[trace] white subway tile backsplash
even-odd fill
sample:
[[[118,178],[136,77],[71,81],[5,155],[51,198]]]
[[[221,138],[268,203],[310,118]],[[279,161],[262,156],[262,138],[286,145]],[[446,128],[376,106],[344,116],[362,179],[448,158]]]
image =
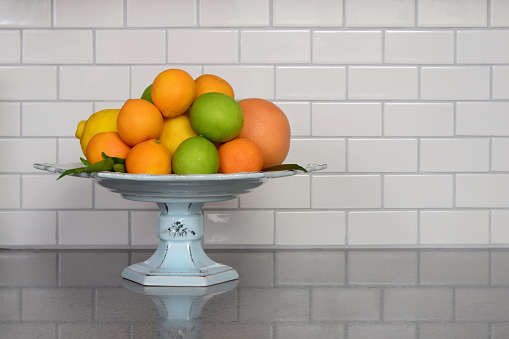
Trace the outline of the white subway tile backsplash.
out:
[[[85,211],[65,211],[59,213],[59,244],[66,245],[85,245],[91,242],[101,245],[128,245],[128,230],[127,226],[128,216],[128,212],[124,211],[98,211],[93,214],[88,213]]]
[[[465,207],[465,208],[472,207],[481,208],[498,207],[505,208],[509,207],[509,174],[458,174],[456,177],[456,184],[455,188],[456,192],[456,207],[460,208]]]
[[[312,135],[317,137],[324,136],[382,136],[382,105],[379,103],[312,103]]]
[[[420,211],[420,240],[421,244],[439,244],[445,242],[449,244],[488,244],[490,240],[489,237],[489,211],[467,211],[460,210],[456,211]]]
[[[421,99],[428,100],[488,100],[490,97],[490,71],[489,67],[475,66],[477,67],[463,66],[456,66],[452,67],[422,67],[421,72]]]
[[[424,172],[487,172],[489,169],[490,150],[489,139],[454,139],[421,139],[420,144],[420,170]]]
[[[98,30],[95,37],[96,49],[96,63],[101,64],[158,64],[166,62],[166,32],[163,30]]]
[[[454,105],[450,103],[386,103],[384,106],[384,136],[454,136]]]
[[[491,16],[491,27],[509,27],[509,3],[505,0],[491,0],[490,4],[491,4],[490,12]]]
[[[492,138],[492,143],[491,166],[492,171],[509,171],[509,158],[507,154],[507,150],[509,150],[509,138]]]
[[[493,99],[509,99],[509,66],[492,66],[492,80],[493,84],[492,93]]]
[[[0,178],[0,186],[4,195],[0,196],[0,208],[6,209],[19,208],[21,207],[21,180],[19,175],[2,175]],[[1,224],[5,223],[0,223]]]
[[[37,171],[33,167],[33,162],[47,162],[52,163],[56,162],[56,141],[53,139],[0,139],[0,153],[2,156],[2,160],[0,163],[0,173],[17,172],[33,172]],[[19,157],[21,153],[23,156]]]
[[[131,237],[132,245],[157,245],[160,240],[157,235],[157,229],[158,217],[159,213],[156,211],[135,211],[130,213],[131,229]]]
[[[504,136],[509,135],[509,116],[507,112],[509,108],[509,103],[505,102],[465,102],[457,104],[456,123],[456,135],[487,135]]]
[[[415,175],[386,175],[384,178],[384,208],[453,208],[453,175],[425,175],[417,174]]]
[[[164,0],[127,0],[127,27],[193,27],[197,25],[197,16],[196,11],[197,9],[196,0],[186,1],[172,0],[168,1]]]
[[[271,64],[284,63],[309,63],[311,60],[311,48],[310,43],[311,39],[311,35],[310,31],[302,30],[245,30],[241,32],[241,38],[240,63],[247,63]]]
[[[474,64],[503,64],[509,62],[509,51],[503,47],[509,38],[509,30],[496,30],[492,31],[457,31],[457,63]]]
[[[269,26],[270,22],[270,0],[260,0],[256,1],[248,0],[224,0],[219,4],[224,8],[228,8],[228,10],[222,10],[218,8],[218,3],[213,0],[200,0],[200,27],[226,27],[247,26],[262,27]]]
[[[0,78],[4,84],[8,84],[8,86],[3,86],[0,90],[0,100],[55,100],[57,97],[57,69],[53,66],[28,66],[24,67],[16,66],[5,66],[0,68]]]
[[[0,64],[7,63],[20,63],[20,31],[16,30],[7,30],[5,31],[0,31],[0,45],[3,47],[0,51]]]
[[[317,208],[381,208],[381,179],[379,175],[316,175],[311,178],[312,191],[311,192],[311,208]]]
[[[295,1],[289,0],[273,0],[273,26],[310,27],[341,27],[343,24],[343,2],[335,0],[302,0],[296,5]]]
[[[455,0],[418,0],[418,27],[487,27],[487,0],[467,0],[459,2]]]
[[[0,239],[0,244],[5,246],[14,245],[22,246],[27,245],[43,246],[46,245],[56,245],[56,213],[53,211],[35,211],[31,212],[13,211],[8,211],[4,212],[0,212],[0,233],[3,235]]]
[[[236,30],[192,30],[188,29],[176,30],[169,30],[168,63],[213,64],[236,63],[239,61],[239,32]]]
[[[222,212],[206,211],[204,214],[204,245],[272,245],[274,242],[274,213],[270,211],[226,211]]]
[[[455,49],[455,37],[453,31],[385,31],[385,54],[384,59],[386,63],[393,64],[450,64],[454,63]]]
[[[81,147],[79,139],[73,137],[71,138],[62,138],[58,139],[57,144],[58,153],[57,154],[57,163],[67,164],[70,163],[75,163],[80,162],[79,158],[84,156]]]
[[[62,100],[125,100],[129,98],[129,76],[129,66],[94,66],[90,67],[84,66],[64,66],[60,68],[60,89],[59,98]]]
[[[0,103],[0,115],[2,122],[0,125],[0,137],[19,136],[21,135],[21,107],[20,103]]]
[[[349,172],[417,172],[417,160],[418,145],[417,140],[413,139],[350,139],[348,142],[348,157],[347,159]]]
[[[244,195],[240,196],[240,208],[310,208],[310,177],[307,175],[296,175],[285,178],[280,178],[277,180],[271,180],[266,183],[252,192]]]
[[[276,98],[290,100],[310,100],[314,99],[329,100],[344,100],[346,97],[346,69],[342,67],[291,67],[281,66],[276,68]]]
[[[65,0],[54,0],[54,27],[71,27],[75,28],[90,27],[122,27],[124,24],[124,0],[91,0],[84,2],[77,2]]]
[[[361,212],[348,212],[348,245],[372,245],[389,244],[393,245],[412,244],[417,244],[417,213],[414,211],[365,211]]]
[[[490,254],[486,252],[468,251],[463,251],[459,253],[454,251],[449,251],[427,252],[425,251],[420,253],[420,284],[426,285],[489,285]],[[478,274],[473,274],[474,270]]]
[[[291,140],[290,152],[284,162],[285,163],[294,163],[303,165],[314,164],[327,164],[327,172],[345,172],[346,166],[346,144],[345,139],[332,139],[328,138],[324,139],[299,139],[295,138]]]
[[[91,30],[25,30],[23,34],[23,55],[22,57],[23,63],[32,64],[89,64],[93,62],[93,34]]]
[[[22,136],[63,136],[74,137],[78,123],[82,120],[87,120],[92,113],[92,104],[84,102],[59,102],[55,103],[24,103],[22,106]],[[60,124],[47,124],[51,121],[58,121]]]
[[[29,2],[23,1],[18,1],[2,0],[0,3],[2,10],[0,14],[0,27],[50,27],[51,7],[51,0],[34,0]]]
[[[354,67],[349,67],[348,76],[348,98],[355,100],[414,100],[418,98],[418,69],[415,67]]]
[[[345,25],[348,27],[413,27],[415,24],[415,1],[411,0],[384,0],[380,1],[364,0],[345,0],[345,12],[346,20]],[[370,7],[370,11],[365,9]]]
[[[382,60],[382,31],[313,31],[313,64],[379,64]]]
[[[509,228],[506,226],[509,225],[509,210],[491,210],[491,243],[496,244],[509,244]]]
[[[311,127],[311,104],[307,102],[273,102],[284,112],[288,119],[290,124],[292,136],[309,136]]]

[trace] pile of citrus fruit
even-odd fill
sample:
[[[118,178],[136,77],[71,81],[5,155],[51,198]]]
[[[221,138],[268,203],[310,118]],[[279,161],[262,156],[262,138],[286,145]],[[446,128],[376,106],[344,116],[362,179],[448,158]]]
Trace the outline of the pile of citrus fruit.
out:
[[[232,86],[222,78],[211,74],[205,74],[194,79],[186,72],[180,69],[167,69],[156,76],[152,84],[147,87],[140,99],[128,99],[120,109],[105,109],[92,114],[87,121],[81,121],[78,125],[76,133],[87,161],[93,164],[103,160],[105,155],[125,160],[125,169],[127,173],[146,174],[204,174],[250,172],[257,171],[282,164],[288,154],[290,145],[290,127],[287,117],[281,109],[271,102],[260,98],[252,98],[236,101]]]

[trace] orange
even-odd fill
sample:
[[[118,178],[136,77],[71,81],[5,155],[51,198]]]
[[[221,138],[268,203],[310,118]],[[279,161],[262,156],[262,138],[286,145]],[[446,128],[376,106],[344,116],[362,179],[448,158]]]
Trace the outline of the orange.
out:
[[[152,139],[140,143],[134,146],[129,152],[126,157],[125,165],[127,173],[140,174],[170,174],[172,170],[171,163],[171,153],[158,139]]]
[[[263,166],[263,157],[262,152],[258,146],[253,142],[244,138],[236,138],[223,144],[218,148],[219,160],[219,172],[222,173],[256,172],[261,170]]]
[[[196,87],[196,98],[205,93],[212,92],[217,92],[222,93],[234,98],[234,91],[231,85],[227,81],[223,79],[218,76],[210,74],[204,74],[195,79]]]
[[[262,151],[264,161],[263,165],[263,169],[282,164],[289,153],[291,132],[288,118],[282,110],[272,102],[263,99],[255,98],[240,100],[239,103],[244,113],[244,123],[243,128],[238,136],[253,141]]]
[[[144,141],[151,139],[157,139],[161,135],[163,127],[163,116],[156,106],[145,100],[141,99],[128,99],[121,108],[117,120],[117,127],[120,137],[128,144],[132,146]]]
[[[88,143],[86,150],[86,159],[92,163],[95,163],[99,161],[103,160],[102,154],[103,152],[110,157],[114,157],[125,158],[127,154],[131,149],[131,146],[127,144],[122,140],[117,132],[102,132],[93,136]]]
[[[167,69],[156,76],[153,82],[151,92],[152,101],[162,113],[166,117],[174,117],[185,113],[192,104],[196,96],[196,85],[194,79],[185,71],[178,69]]]

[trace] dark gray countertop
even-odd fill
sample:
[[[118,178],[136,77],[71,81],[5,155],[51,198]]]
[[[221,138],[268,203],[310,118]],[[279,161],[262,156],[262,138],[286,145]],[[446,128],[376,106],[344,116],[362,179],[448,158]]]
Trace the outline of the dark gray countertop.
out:
[[[124,267],[144,260],[152,254],[153,250],[43,250],[39,251],[7,250],[0,251],[0,338],[243,338],[378,338],[462,338],[509,338],[509,249],[433,250],[403,250],[207,250],[208,255],[214,260],[231,266],[239,272],[240,280],[203,288],[149,288],[121,279],[120,274]]]

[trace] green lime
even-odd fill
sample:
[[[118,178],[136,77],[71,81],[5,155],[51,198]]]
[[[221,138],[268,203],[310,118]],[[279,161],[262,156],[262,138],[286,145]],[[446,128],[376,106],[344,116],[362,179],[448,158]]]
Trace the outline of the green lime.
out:
[[[215,92],[211,92],[200,95],[190,108],[190,124],[196,134],[201,135],[214,142],[226,142],[233,139],[239,134],[243,127],[244,119],[242,109],[238,102],[226,94]]]
[[[151,92],[152,86],[152,84],[150,84],[144,91],[141,97],[141,99],[148,101],[153,104]]]
[[[218,172],[219,166],[219,158],[216,146],[209,140],[202,136],[196,136],[184,140],[177,148],[172,159],[172,163],[173,173],[178,174],[213,174]]]

